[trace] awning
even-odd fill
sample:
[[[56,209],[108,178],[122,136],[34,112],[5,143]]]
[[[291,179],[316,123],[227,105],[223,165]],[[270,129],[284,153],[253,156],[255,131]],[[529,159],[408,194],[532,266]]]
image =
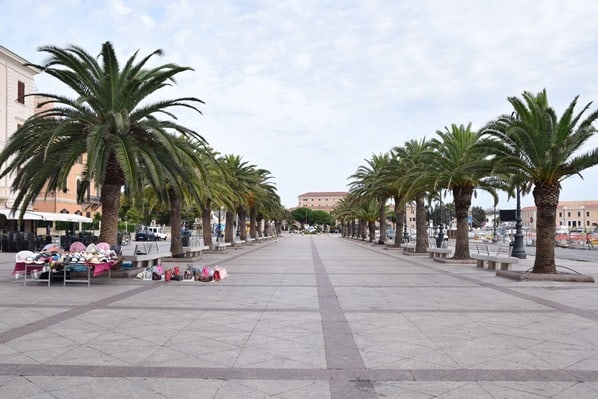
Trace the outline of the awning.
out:
[[[12,213],[14,212],[10,209],[0,209],[0,215],[4,215],[5,216],[7,220],[17,220],[19,217],[20,212]],[[23,216],[23,220],[38,220],[36,221],[44,220],[42,215],[28,211],[26,211]]]
[[[44,218],[41,220],[52,221],[77,222],[86,223],[92,223],[93,219],[81,215],[68,213],[58,213],[38,212],[34,212],[40,215]]]
[[[81,215],[66,213],[37,212],[29,211],[25,211],[23,216],[23,220],[44,221],[56,221],[90,223],[94,221],[92,219]],[[4,215],[8,220],[18,220],[20,212],[13,213],[11,209],[0,209],[0,215]]]

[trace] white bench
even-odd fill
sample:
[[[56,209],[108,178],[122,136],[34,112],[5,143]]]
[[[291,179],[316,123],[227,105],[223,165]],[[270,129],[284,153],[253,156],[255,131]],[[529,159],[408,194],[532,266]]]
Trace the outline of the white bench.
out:
[[[161,253],[159,249],[158,245],[155,241],[154,243],[137,244],[134,251],[134,255],[127,255],[123,256],[123,260],[126,261],[131,262],[132,268],[144,268],[153,266],[157,265],[161,263],[163,257],[169,257],[171,253]]]
[[[200,256],[202,252],[202,251],[210,249],[209,248],[209,247],[204,245],[204,241],[203,238],[191,238],[189,242],[190,245],[186,247],[183,247],[183,251],[187,257],[193,257]]]
[[[448,242],[443,241],[441,249],[437,247],[435,238],[428,238],[428,247],[425,252],[428,252],[431,259],[445,259],[454,251],[450,248],[448,248]]]
[[[435,248],[427,248],[426,250],[429,254],[430,258],[435,259],[433,260],[440,259],[445,259],[452,253],[452,249],[450,248],[439,248],[433,247]]]
[[[231,246],[231,244],[230,242],[218,241],[218,240],[213,244],[214,250],[219,251],[223,251],[227,248],[225,247]]]
[[[416,244],[414,241],[410,242],[406,239],[403,239],[403,242],[401,246],[403,249],[403,253],[414,253],[415,251]]]
[[[511,270],[511,264],[518,264],[519,258],[513,257],[510,256],[510,248],[506,246],[499,246],[496,253],[491,253],[489,246],[486,244],[475,244],[477,253],[472,253],[471,258],[476,260],[476,264],[477,268],[486,268],[489,270],[497,270],[497,265],[502,270]]]

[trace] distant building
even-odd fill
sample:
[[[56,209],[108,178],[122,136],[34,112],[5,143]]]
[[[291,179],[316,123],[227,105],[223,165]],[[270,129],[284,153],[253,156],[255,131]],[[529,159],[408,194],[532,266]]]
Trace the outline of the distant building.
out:
[[[327,212],[331,212],[335,207],[348,193],[346,192],[308,192],[298,196],[298,207],[303,207],[308,208],[312,210],[322,210]]]
[[[589,200],[587,201],[562,201],[558,203],[556,214],[556,224],[557,230],[576,230],[586,232],[594,232],[598,227],[598,200]],[[522,226],[533,231],[536,231],[537,211],[536,206],[529,206],[521,209]]]

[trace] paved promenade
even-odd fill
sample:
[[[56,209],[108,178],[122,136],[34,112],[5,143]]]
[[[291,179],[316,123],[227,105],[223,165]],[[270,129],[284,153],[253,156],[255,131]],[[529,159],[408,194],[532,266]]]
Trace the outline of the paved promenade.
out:
[[[98,398],[320,399],[377,398],[466,398],[485,399],[508,398],[598,398],[598,283],[519,282],[496,277],[492,272],[477,269],[471,264],[439,264],[426,257],[404,256],[398,251],[334,236],[294,236],[205,256],[196,264],[226,266],[230,277],[215,283],[143,282],[132,279],[95,279],[90,287],[35,284],[25,286],[10,276],[14,254],[0,254],[0,398],[63,399]],[[562,264],[598,278],[598,263],[558,260]],[[517,267],[522,270],[533,263],[532,256]]]

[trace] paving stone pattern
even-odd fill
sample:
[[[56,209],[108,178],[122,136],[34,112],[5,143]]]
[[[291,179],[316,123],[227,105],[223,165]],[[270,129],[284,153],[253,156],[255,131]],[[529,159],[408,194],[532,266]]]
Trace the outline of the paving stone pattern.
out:
[[[250,398],[324,399],[369,398],[489,398],[598,398],[598,286],[592,283],[509,281],[471,264],[439,264],[426,257],[407,256],[367,243],[328,235],[310,236],[294,235],[236,250],[204,255],[197,264],[226,266],[230,277],[218,283],[140,281],[133,279],[94,279],[91,287],[33,284],[26,285],[10,276],[14,254],[0,254],[0,399],[147,398]],[[569,264],[598,279],[598,263]],[[517,266],[526,269],[532,259]]]

